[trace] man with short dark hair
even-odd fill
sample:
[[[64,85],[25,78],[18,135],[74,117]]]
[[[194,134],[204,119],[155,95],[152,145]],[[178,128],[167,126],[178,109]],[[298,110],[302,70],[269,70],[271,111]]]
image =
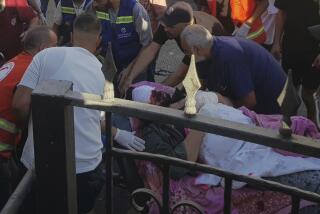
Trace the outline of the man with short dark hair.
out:
[[[231,99],[235,107],[239,107],[244,106],[261,114],[277,114],[281,113],[280,107],[277,100],[284,87],[286,79],[286,75],[279,64],[268,51],[256,43],[246,39],[231,37],[213,37],[206,29],[199,25],[190,25],[184,29],[181,35],[182,45],[186,54],[195,54],[196,58],[201,57],[209,60],[211,66],[199,73],[199,78],[205,80],[207,89],[217,92]]]
[[[17,168],[13,159],[15,147],[20,141],[20,131],[19,131],[17,118],[12,113],[12,108],[11,106],[15,90],[17,85],[20,81],[24,73],[31,62],[34,55],[35,55],[42,50],[49,47],[55,46],[57,42],[57,38],[54,32],[47,27],[36,27],[27,32],[23,44],[24,47],[22,52],[14,58],[5,64],[0,69],[0,95],[1,99],[0,106],[0,190],[0,209],[1,209],[13,189],[14,184],[17,174]],[[4,172],[10,172],[9,174]]]
[[[31,94],[40,82],[44,80],[65,80],[73,82],[73,89],[78,92],[96,94],[103,96],[105,80],[101,69],[102,65],[93,54],[100,44],[100,36],[101,30],[100,21],[92,14],[85,13],[77,17],[74,23],[73,43],[73,47],[57,47],[44,50],[37,54],[28,68],[20,83],[14,96],[13,104],[13,108],[16,114],[21,121],[26,121],[30,112]],[[105,178],[102,172],[102,149],[100,121],[100,111],[85,108],[75,107],[74,112],[75,155],[76,161],[78,208],[78,213],[87,213],[93,208],[95,200],[103,186]],[[144,141],[136,137],[132,133],[113,128],[112,132],[115,140],[119,143],[127,148],[140,150],[144,150]],[[33,136],[33,131],[32,120],[29,120],[28,137],[22,155],[21,160],[25,167],[29,169],[33,167],[34,163]]]

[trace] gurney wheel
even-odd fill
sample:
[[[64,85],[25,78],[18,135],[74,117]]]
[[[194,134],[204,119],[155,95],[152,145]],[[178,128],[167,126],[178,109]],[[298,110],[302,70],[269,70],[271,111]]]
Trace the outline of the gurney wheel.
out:
[[[162,205],[160,201],[153,191],[149,190],[151,189],[142,188],[138,188],[140,189],[136,189],[131,195],[131,202],[133,206],[136,211],[144,213],[147,212],[148,208],[147,203],[152,199],[155,201],[158,207],[159,212],[159,214],[162,206]]]
[[[204,212],[200,205],[194,202],[186,200],[182,200],[174,206],[171,212],[171,214],[180,213],[192,213],[192,214],[196,213],[200,214],[204,214]]]

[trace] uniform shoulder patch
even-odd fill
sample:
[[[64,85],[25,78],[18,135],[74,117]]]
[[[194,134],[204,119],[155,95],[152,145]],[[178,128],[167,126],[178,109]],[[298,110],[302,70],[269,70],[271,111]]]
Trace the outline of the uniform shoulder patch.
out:
[[[13,69],[15,65],[15,63],[14,62],[10,62],[5,64],[1,67],[0,68],[0,81],[1,81],[7,77]]]

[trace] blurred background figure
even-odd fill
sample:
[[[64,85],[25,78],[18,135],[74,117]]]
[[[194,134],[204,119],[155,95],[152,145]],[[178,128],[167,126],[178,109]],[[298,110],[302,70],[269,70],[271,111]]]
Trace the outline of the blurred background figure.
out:
[[[235,31],[233,32],[233,36],[246,38],[254,41],[264,46],[268,50],[270,50],[273,43],[275,30],[275,18],[278,11],[274,6],[274,0],[230,0],[231,14],[231,18],[235,26]]]
[[[231,11],[230,7],[229,0],[195,0],[195,2],[199,10],[207,13],[210,14],[215,17],[221,22],[225,29],[227,34],[231,35],[234,30],[234,25],[231,19]]]
[[[38,25],[38,18],[34,11],[28,4],[26,0],[0,0],[0,30],[1,34],[0,45],[0,65],[14,57],[22,51],[22,45],[21,41],[25,31],[30,27]]]
[[[57,7],[54,14],[54,23],[52,28],[56,33],[58,36],[58,45],[61,46],[70,46],[71,44],[71,32],[73,32],[73,23],[76,17],[87,11],[92,8],[91,7],[93,2],[93,0],[61,0],[57,5]]]
[[[306,106],[308,118],[316,123],[315,106],[313,95],[320,83],[320,72],[315,72],[315,68],[313,65],[318,54],[320,53],[319,48],[319,41],[310,34],[308,27],[320,24],[319,7],[319,0],[305,0],[302,2],[298,0],[276,0],[275,5],[279,10],[276,21],[276,29],[275,40],[271,52],[277,60],[281,60],[283,68],[287,72],[292,69],[294,86],[298,89],[302,86],[301,96]]]
[[[159,25],[159,19],[164,13],[167,7],[166,0],[139,0],[139,3],[144,7],[148,14],[149,15],[152,29],[153,34],[155,32]]]

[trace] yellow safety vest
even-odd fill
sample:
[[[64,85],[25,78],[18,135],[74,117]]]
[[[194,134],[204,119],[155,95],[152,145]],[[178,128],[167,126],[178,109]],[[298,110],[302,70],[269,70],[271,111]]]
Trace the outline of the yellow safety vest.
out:
[[[61,7],[62,11],[62,13],[74,15],[75,13],[76,15],[75,10],[75,9],[71,7]]]
[[[0,129],[2,129],[12,134],[16,134],[18,131],[18,130],[15,124],[8,121],[4,119],[0,118]],[[9,144],[4,143],[0,141],[0,152],[3,151],[13,150],[14,148],[14,146]]]

